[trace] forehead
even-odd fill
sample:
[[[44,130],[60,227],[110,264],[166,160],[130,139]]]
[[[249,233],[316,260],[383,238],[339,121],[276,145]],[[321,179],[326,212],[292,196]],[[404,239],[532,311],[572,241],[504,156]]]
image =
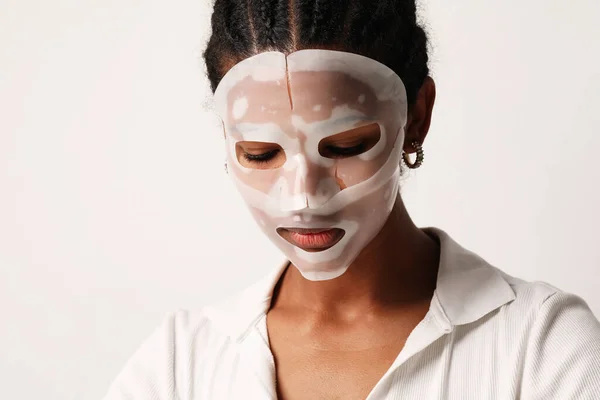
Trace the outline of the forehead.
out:
[[[406,97],[404,87],[399,77],[387,67],[371,59],[354,54],[327,50],[302,50],[286,56],[282,53],[274,52],[263,53],[245,60],[233,67],[222,80],[214,95],[217,111],[224,120],[238,119],[249,110],[258,109],[274,116],[283,112],[327,114],[337,106],[344,105],[366,114],[373,114],[378,104],[391,102],[402,107],[395,111],[405,115],[406,105]]]
[[[289,72],[286,84],[276,81],[256,81],[250,75],[230,89],[227,98],[227,119],[232,120],[246,119],[257,114],[272,118],[288,116],[291,112],[296,115],[302,115],[306,121],[317,119],[329,118],[336,107],[345,106],[364,115],[376,115],[378,106],[378,101],[373,89],[366,84],[342,72],[324,71],[313,72],[307,71]]]

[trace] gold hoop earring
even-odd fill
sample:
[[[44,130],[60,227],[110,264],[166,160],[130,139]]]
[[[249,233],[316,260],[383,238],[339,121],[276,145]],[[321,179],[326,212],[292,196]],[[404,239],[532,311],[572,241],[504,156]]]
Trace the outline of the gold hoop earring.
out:
[[[416,159],[414,163],[411,162],[409,157],[407,153],[403,151],[402,155],[404,162],[408,168],[412,169],[416,169],[420,167],[422,165],[424,158],[424,151],[422,145],[417,141],[416,141],[412,143],[412,145],[415,149],[417,154]]]

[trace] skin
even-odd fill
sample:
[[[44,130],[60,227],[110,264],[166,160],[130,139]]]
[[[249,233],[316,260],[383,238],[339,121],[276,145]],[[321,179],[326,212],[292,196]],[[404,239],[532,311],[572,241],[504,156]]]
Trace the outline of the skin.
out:
[[[347,271],[338,278],[316,282],[305,279],[295,267],[288,267],[275,289],[270,309],[267,314],[267,326],[271,348],[276,364],[278,398],[288,400],[311,399],[365,399],[393,362],[403,347],[408,336],[427,313],[435,289],[439,259],[439,243],[417,227],[411,219],[399,195],[391,214],[381,231],[363,250]],[[413,141],[423,143],[429,130],[436,92],[434,81],[428,76],[420,89],[416,102],[410,106],[404,151],[414,154]]]

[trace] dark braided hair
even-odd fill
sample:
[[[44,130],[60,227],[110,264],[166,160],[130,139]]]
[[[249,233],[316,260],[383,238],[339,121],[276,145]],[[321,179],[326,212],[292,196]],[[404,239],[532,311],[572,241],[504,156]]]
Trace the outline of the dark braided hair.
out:
[[[414,103],[418,92],[429,72],[426,34],[417,21],[415,0],[215,0],[212,18],[212,33],[204,54],[207,71],[213,92],[229,69],[242,60],[265,51],[278,51],[286,53],[308,48],[337,50],[355,53],[374,59],[386,65],[399,75],[406,87],[409,104]]]

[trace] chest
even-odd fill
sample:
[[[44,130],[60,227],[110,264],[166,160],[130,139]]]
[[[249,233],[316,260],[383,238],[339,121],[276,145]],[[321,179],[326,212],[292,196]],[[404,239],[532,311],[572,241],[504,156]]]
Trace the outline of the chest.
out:
[[[225,344],[216,342],[210,346],[211,354],[206,355],[206,348],[194,359],[203,361],[194,374],[194,395],[190,400],[259,399],[283,400],[312,399],[359,399],[363,400],[420,399],[461,400],[466,398],[481,399],[512,400],[519,398],[519,386],[522,376],[526,340],[515,340],[515,332],[507,332],[494,323],[497,319],[492,318],[457,328],[451,332],[443,329],[439,321],[429,316],[415,327],[406,343],[392,341],[373,347],[373,342],[385,341],[388,336],[377,332],[367,336],[375,338],[370,342],[367,338],[354,335],[341,335],[336,339],[327,331],[321,331],[324,335],[321,341],[315,341],[302,326],[285,324],[293,329],[280,329],[275,322],[268,329],[264,319],[239,345],[229,347]],[[393,362],[395,368],[388,370]]]
[[[325,399],[364,400],[390,368],[402,350],[409,335],[419,320],[419,315],[393,324],[377,322],[367,323],[351,328],[320,326],[304,326],[280,319],[276,316],[268,319],[268,326],[270,345],[276,365],[276,386],[279,400],[304,400]]]
[[[279,400],[326,399],[349,399],[364,400],[390,367],[401,349],[400,345],[377,349],[371,349],[363,351],[339,351],[297,347],[293,350],[275,350],[277,370],[276,379],[278,396]]]

